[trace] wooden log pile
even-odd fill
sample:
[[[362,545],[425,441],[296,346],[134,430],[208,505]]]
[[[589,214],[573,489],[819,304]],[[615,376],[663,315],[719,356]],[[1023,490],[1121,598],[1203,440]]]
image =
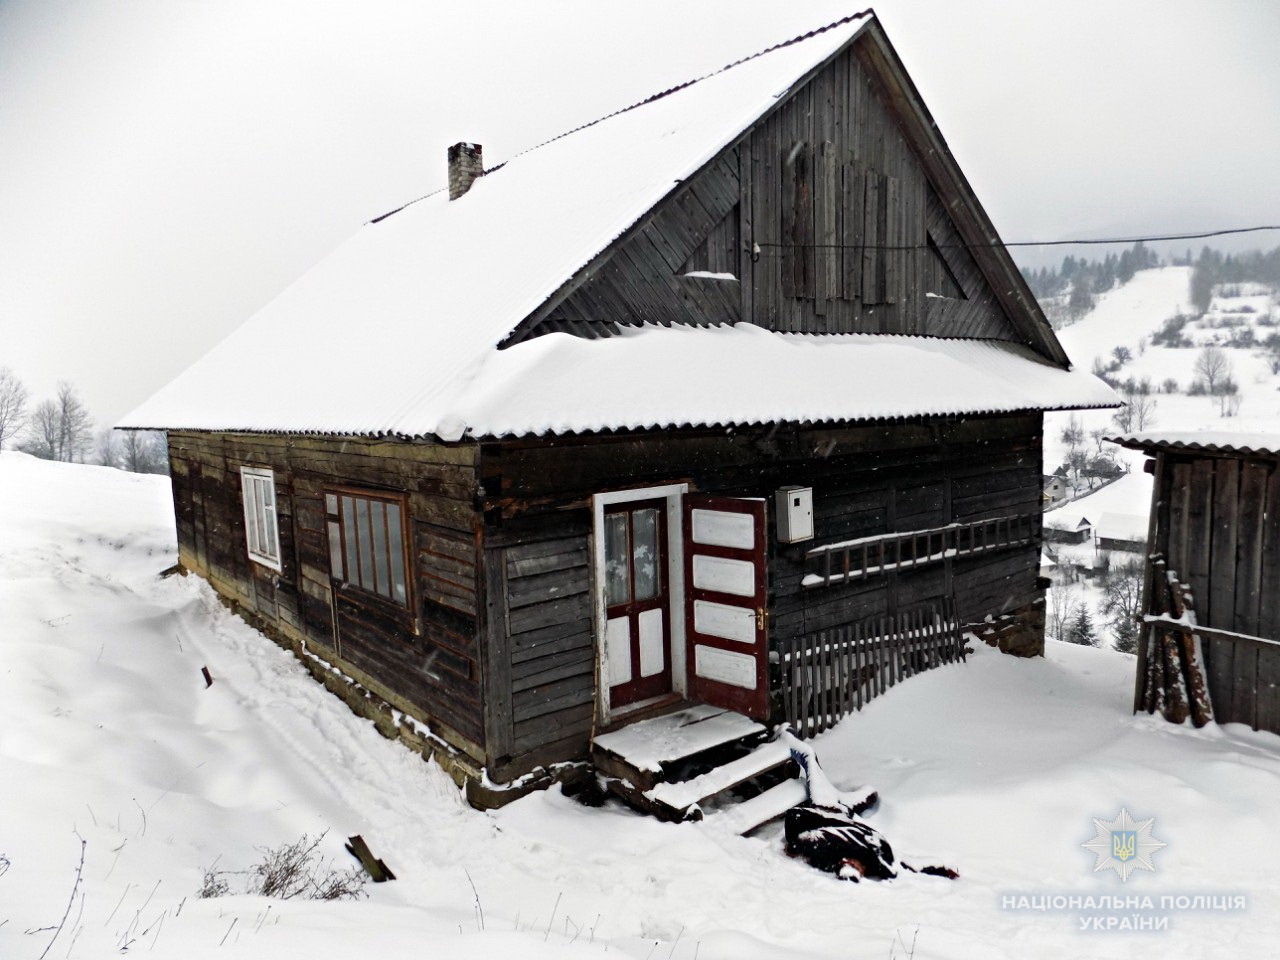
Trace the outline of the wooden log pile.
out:
[[[1198,634],[1192,595],[1187,584],[1179,580],[1163,558],[1152,557],[1147,581],[1150,611],[1143,623],[1145,656],[1140,663],[1142,686],[1138,705],[1148,713],[1159,713],[1172,723],[1184,723],[1189,717],[1197,728],[1213,721],[1213,711],[1208,690],[1201,639]]]

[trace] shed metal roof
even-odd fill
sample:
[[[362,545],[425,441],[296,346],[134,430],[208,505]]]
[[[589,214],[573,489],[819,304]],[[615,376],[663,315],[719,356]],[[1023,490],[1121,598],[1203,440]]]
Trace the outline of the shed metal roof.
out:
[[[1119,435],[1104,439],[1130,449],[1153,452],[1197,452],[1215,454],[1235,454],[1273,456],[1280,455],[1280,433],[1212,431],[1152,431]]]

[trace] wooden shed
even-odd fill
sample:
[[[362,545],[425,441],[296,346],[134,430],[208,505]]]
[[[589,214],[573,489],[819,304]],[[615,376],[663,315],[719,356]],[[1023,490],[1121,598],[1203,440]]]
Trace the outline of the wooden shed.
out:
[[[1070,364],[872,16],[857,15],[649,99],[486,170],[478,144],[450,149],[450,188],[378,218],[127,419],[125,427],[168,429],[181,560],[257,623],[348,678],[422,727],[472,785],[514,783],[537,768],[585,757],[604,732],[672,710],[709,707],[763,723],[786,720],[811,733],[900,675],[938,661],[929,631],[972,624],[1022,654],[1043,650],[1043,594],[1039,571],[1042,410],[1118,405],[1107,386]],[[916,649],[889,663],[872,643],[889,635]]]
[[[1134,710],[1159,711],[1178,723],[1190,717],[1199,725],[1210,720],[1244,723],[1256,729],[1280,733],[1280,434],[1209,432],[1150,432],[1109,438],[1115,443],[1150,454],[1149,468],[1155,477],[1148,541],[1149,553],[1142,605],[1144,619],[1140,635]]]

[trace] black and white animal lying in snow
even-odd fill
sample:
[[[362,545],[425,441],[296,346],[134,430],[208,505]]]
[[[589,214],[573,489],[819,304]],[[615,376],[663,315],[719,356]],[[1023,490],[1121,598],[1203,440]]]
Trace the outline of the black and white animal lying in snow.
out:
[[[896,861],[891,847],[886,838],[868,824],[850,813],[811,805],[795,807],[787,813],[785,823],[786,850],[789,855],[801,857],[816,868],[855,882],[861,879],[887,880],[897,877],[897,867],[910,871],[955,879],[959,876],[956,870],[942,866],[915,867],[905,862]]]

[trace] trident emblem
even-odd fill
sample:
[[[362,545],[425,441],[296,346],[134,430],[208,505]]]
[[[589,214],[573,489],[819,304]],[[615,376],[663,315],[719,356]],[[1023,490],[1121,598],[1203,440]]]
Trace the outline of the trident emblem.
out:
[[[1124,831],[1111,831],[1111,856],[1122,863],[1127,861],[1136,856],[1136,831],[1126,830]]]

